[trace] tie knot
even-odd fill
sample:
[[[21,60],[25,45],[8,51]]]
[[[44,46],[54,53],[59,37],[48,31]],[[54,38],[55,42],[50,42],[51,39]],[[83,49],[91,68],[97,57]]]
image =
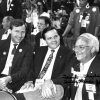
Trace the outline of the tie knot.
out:
[[[13,44],[15,48],[18,44]]]
[[[51,50],[51,53],[54,53],[55,51],[56,50]]]

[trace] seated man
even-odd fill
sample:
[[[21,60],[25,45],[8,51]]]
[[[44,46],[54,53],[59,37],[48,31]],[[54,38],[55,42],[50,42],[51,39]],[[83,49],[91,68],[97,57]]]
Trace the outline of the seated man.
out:
[[[97,38],[93,35],[89,33],[84,33],[78,37],[76,42],[75,45],[74,49],[76,56],[77,60],[72,61],[70,66],[65,71],[63,75],[59,78],[55,80],[52,81],[56,84],[61,84],[63,87],[64,89],[66,86],[70,87],[69,91],[66,92],[69,93],[70,93],[69,98],[69,99],[74,100],[99,100],[100,98],[100,56],[98,52],[99,52],[99,42]]]
[[[9,35],[9,37],[5,40],[0,41],[0,89],[7,91],[10,89],[14,92],[18,90],[19,90],[20,87],[25,83],[27,75],[29,71],[31,64],[33,56],[33,55],[31,51],[31,46],[26,42],[24,38],[25,36],[25,31],[26,27],[24,21],[23,21],[20,19],[15,19],[11,24],[11,35]]]
[[[71,59],[74,57],[73,51],[66,47],[61,45],[60,42],[60,36],[55,28],[51,27],[47,27],[49,28],[45,28],[42,35],[43,39],[45,39],[46,42],[48,46],[40,47],[40,49],[36,52],[34,60],[34,65],[33,69],[34,71],[32,77],[33,75],[33,85],[32,82],[25,83],[25,85],[20,89],[23,90],[26,88],[27,88],[27,90],[30,85],[33,89],[33,90],[26,92],[25,92],[22,94],[16,94],[17,99],[19,100],[23,100],[22,97],[26,99],[27,100],[33,100],[34,97],[34,100],[40,100],[45,99],[43,100],[49,99],[56,100],[54,99],[60,100],[63,96],[63,92],[64,92],[62,87],[58,85],[57,86],[52,83],[51,79],[56,79],[65,69],[69,64]],[[53,91],[53,96],[52,94]]]

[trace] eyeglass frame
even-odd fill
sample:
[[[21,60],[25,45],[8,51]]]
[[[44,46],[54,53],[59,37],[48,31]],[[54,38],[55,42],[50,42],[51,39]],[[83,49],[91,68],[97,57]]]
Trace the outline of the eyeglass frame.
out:
[[[89,46],[80,45],[78,46],[74,46],[73,50],[75,51],[76,49],[79,50],[83,50],[87,47],[91,47]]]

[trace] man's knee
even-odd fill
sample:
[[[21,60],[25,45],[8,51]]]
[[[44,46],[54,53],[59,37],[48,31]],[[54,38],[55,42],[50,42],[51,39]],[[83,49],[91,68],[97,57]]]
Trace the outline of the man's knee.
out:
[[[34,100],[61,100],[64,94],[64,90],[62,86],[60,85],[56,85],[56,92],[55,94],[53,89],[52,92],[54,94],[53,98],[51,97],[52,98],[47,98],[47,99],[42,97],[41,93],[41,89],[40,91],[39,89],[33,92],[33,91],[28,92],[24,93],[23,94],[26,100],[33,100],[34,97]]]
[[[64,94],[64,90],[62,86],[60,85],[56,85],[56,91],[57,91],[55,96],[55,100],[61,100],[62,99]]]

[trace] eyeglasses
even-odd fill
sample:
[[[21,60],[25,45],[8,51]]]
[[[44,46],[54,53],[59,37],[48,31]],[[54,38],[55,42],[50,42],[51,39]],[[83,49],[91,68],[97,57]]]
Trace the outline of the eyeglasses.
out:
[[[43,26],[46,24],[38,23],[38,25]]]
[[[77,50],[83,50],[87,48],[87,47],[91,47],[90,46],[86,46],[80,45],[79,46],[75,46],[73,49],[74,51]]]

